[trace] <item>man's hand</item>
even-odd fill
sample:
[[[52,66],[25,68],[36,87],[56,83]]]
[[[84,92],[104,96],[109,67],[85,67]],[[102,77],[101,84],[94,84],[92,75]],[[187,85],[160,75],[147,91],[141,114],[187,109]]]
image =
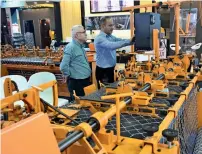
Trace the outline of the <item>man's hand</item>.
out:
[[[67,79],[68,79],[68,77],[63,75],[62,78],[62,83],[66,83]]]

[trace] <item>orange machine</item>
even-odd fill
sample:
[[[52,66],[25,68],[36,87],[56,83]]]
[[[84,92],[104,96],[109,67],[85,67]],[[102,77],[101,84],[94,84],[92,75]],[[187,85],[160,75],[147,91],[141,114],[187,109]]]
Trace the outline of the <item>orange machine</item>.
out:
[[[158,136],[152,137],[148,137],[145,141],[141,140],[138,140],[130,138],[125,138],[120,135],[120,110],[124,108],[128,103],[129,105],[132,99],[129,96],[132,94],[120,94],[116,96],[116,105],[111,107],[110,109],[105,112],[98,112],[93,115],[88,121],[88,123],[83,123],[78,126],[79,128],[76,127],[75,131],[65,139],[60,142],[59,145],[61,151],[65,151],[65,148],[70,147],[68,153],[77,153],[82,150],[85,153],[95,154],[98,153],[110,153],[114,154],[129,153],[146,153],[150,151],[156,154],[161,148],[161,152],[166,153],[172,152],[173,153],[179,153],[179,142],[173,142],[174,137],[176,137],[176,131],[172,130],[164,130],[165,134],[169,131],[172,131],[173,135],[172,139],[168,141],[173,143],[176,146],[168,146],[161,144],[154,143],[156,138],[157,140]],[[105,127],[108,121],[115,113],[116,115],[116,120],[117,134],[115,137],[112,132],[106,133]],[[93,149],[87,140],[87,138],[92,137],[94,140],[94,132],[97,132],[96,135],[100,141],[100,143],[96,141]],[[158,128],[152,128],[150,127],[152,134],[158,131]],[[119,97],[125,97],[124,101],[119,101]],[[72,144],[77,141],[81,144]],[[165,128],[163,126],[160,131]]]
[[[178,134],[174,129],[177,125],[178,131],[183,128],[179,127],[177,118],[188,120],[181,112],[191,109],[190,106],[196,98],[195,91],[196,93],[195,85],[196,81],[201,78],[201,73],[198,73],[189,83],[188,87],[180,94],[180,96],[174,105],[167,110],[168,112],[159,126],[152,125],[147,125],[143,126],[145,131],[148,133],[147,137],[143,139],[139,139],[128,137],[124,137],[121,133],[121,111],[128,105],[135,103],[133,93],[118,94],[116,95],[102,97],[105,99],[113,98],[116,100],[114,105],[113,103],[110,108],[104,112],[98,112],[89,117],[87,121],[78,125],[69,133],[68,126],[66,127],[66,131],[60,131],[60,141],[58,145],[53,135],[54,134],[51,128],[47,115],[41,114],[37,114],[3,129],[1,133],[2,141],[2,152],[8,154],[13,154],[14,150],[16,154],[30,153],[28,154],[37,153],[51,153],[56,154],[60,152],[64,152],[64,154],[88,153],[92,154],[101,153],[121,154],[123,153],[136,154],[145,153],[149,154],[162,152],[163,153],[168,153],[179,154],[180,149],[179,142],[174,140]],[[33,95],[30,94],[37,90],[34,88],[14,95],[2,100],[1,102],[2,106],[1,110],[7,106],[12,102],[25,97],[25,93],[27,94],[26,99],[30,98],[33,101],[41,99]],[[110,120],[116,114],[116,136],[113,132],[106,129],[106,126]],[[162,138],[162,134],[168,141],[168,143],[159,142]],[[183,127],[189,127],[191,123],[190,119],[189,119],[188,123],[184,124]],[[198,94],[198,102],[200,102],[202,98]],[[201,126],[200,120],[198,120],[198,127]],[[65,130],[64,126],[61,128],[57,127],[61,130]],[[201,107],[199,105],[198,109],[200,114]],[[176,125],[171,127],[173,121]],[[55,134],[58,135],[53,127]],[[19,142],[19,138],[23,139]],[[183,107],[182,111],[179,110]],[[190,114],[189,118],[192,118]]]
[[[180,16],[180,7],[181,3],[186,2],[191,2],[188,0],[184,0],[182,1],[171,1],[155,3],[143,5],[136,6],[126,7],[123,8],[124,11],[128,11],[130,12],[131,36],[132,38],[134,31],[134,24],[133,26],[134,20],[134,10],[136,9],[145,8],[146,13],[147,12],[147,8],[152,7],[160,7],[164,5],[166,5],[171,8],[174,8],[175,14],[175,37],[176,35],[175,42],[175,46],[176,46],[175,50],[175,54],[178,55],[179,53],[179,39],[180,31],[182,31],[184,35],[187,34],[187,30],[189,26],[190,12],[187,18],[186,31],[185,33],[180,26],[179,18]],[[159,64],[159,51],[158,30],[154,29],[153,32],[153,44],[155,56],[155,60],[157,63],[149,61],[145,63],[140,64],[140,66],[138,66],[134,59],[127,65],[125,73],[127,77],[131,77],[137,72],[145,71],[146,70],[150,72],[152,67],[152,65]],[[185,54],[184,57],[179,59],[183,59],[184,61],[182,65],[184,65],[182,67],[185,69],[183,73],[182,69],[177,69],[181,67],[181,63],[180,61],[182,60],[173,61],[175,69],[175,71],[181,75],[178,76],[186,76],[187,69],[190,64],[190,61],[187,61],[187,58]],[[131,46],[131,51],[133,54],[134,50],[134,46]],[[175,60],[177,59],[175,58],[174,58]],[[153,72],[156,73],[156,71]]]
[[[188,72],[188,70],[191,64],[190,63],[193,57],[192,55],[188,55],[182,54],[184,55],[179,55],[171,56],[170,55],[169,60],[164,60],[160,62],[156,63],[157,62],[152,62],[151,64],[153,67],[152,72],[148,72],[148,71],[139,66],[138,67],[136,62],[134,62],[134,58],[133,57],[131,61],[129,61],[125,70],[121,70],[118,72],[117,73],[117,78],[118,80],[122,80],[130,82],[134,82],[134,80],[139,80],[140,75],[141,73],[145,74],[141,77],[149,76],[146,74],[151,74],[149,75],[153,77],[151,78],[156,78],[158,75],[163,74],[165,75],[165,79],[167,80],[172,79],[181,79],[186,80],[188,75],[192,73]]]
[[[125,151],[129,153],[134,152],[141,152],[141,148],[138,147],[143,147],[150,144],[150,142],[153,143],[153,139],[148,138],[145,142],[140,140],[130,139],[124,138],[120,136],[120,129],[118,125],[120,125],[117,119],[118,134],[115,137],[112,132],[107,134],[104,127],[105,127],[109,119],[115,114],[120,117],[120,110],[124,108],[126,104],[130,103],[131,98],[125,98],[124,101],[117,102],[116,106],[111,107],[108,111],[104,112],[98,112],[92,116],[87,123],[82,123],[75,128],[72,134],[65,138],[57,144],[53,131],[51,129],[49,121],[48,116],[41,113],[32,116],[28,118],[10,126],[2,130],[1,134],[2,140],[2,153],[13,154],[11,153],[20,154],[27,153],[31,154],[42,153],[58,154],[63,151],[67,153],[78,153],[78,152],[94,154],[99,153],[121,153]],[[179,147],[179,143],[175,141],[173,142],[175,136],[169,141],[174,143],[175,146],[170,146],[169,148],[165,145],[160,144],[156,145],[163,151],[167,152],[178,153]],[[94,148],[89,144],[89,136],[95,145]],[[117,95],[117,99],[120,97],[128,96],[126,95]],[[116,145],[119,146],[112,151],[111,151]],[[72,145],[70,148],[65,151],[68,146]],[[78,144],[71,145],[77,141],[78,141]],[[23,138],[20,143],[19,138]],[[93,133],[98,130],[98,133]],[[155,133],[158,130],[154,130]],[[158,150],[157,148],[152,150]]]
[[[193,79],[187,80],[187,84],[182,91],[180,91],[174,103],[163,109],[163,115],[158,113],[160,111],[158,107],[163,105],[150,105],[154,96],[154,92],[148,93],[147,90],[153,87],[153,89],[164,88],[165,84],[160,81],[153,83],[150,78],[143,78],[139,75],[139,79],[144,86],[136,91],[127,91],[122,89],[121,93],[112,95],[98,95],[100,99],[108,102],[113,101],[113,103],[102,103],[91,100],[87,100],[86,97],[75,97],[80,99],[80,104],[72,104],[67,107],[78,107],[77,110],[84,111],[84,114],[73,116],[68,121],[62,121],[60,125],[53,120],[55,115],[61,114],[60,110],[53,107],[39,98],[39,91],[51,84],[49,83],[42,87],[34,87],[25,91],[9,96],[1,101],[1,108],[2,112],[9,116],[8,121],[13,120],[10,115],[19,116],[15,107],[10,106],[13,102],[21,99],[25,101],[27,105],[26,114],[19,113],[23,118],[19,119],[14,122],[10,123],[3,128],[1,132],[2,141],[1,145],[2,149],[2,153],[9,154],[21,154],[25,153],[34,154],[58,154],[62,152],[62,154],[76,154],[80,153],[89,154],[121,154],[125,153],[130,154],[156,154],[160,153],[167,154],[172,153],[177,154],[195,150],[195,139],[197,135],[198,129],[202,126],[202,122],[200,114],[202,110],[201,101],[202,101],[201,92],[198,93],[196,82],[202,80],[202,75],[201,71],[193,76]],[[180,2],[169,2],[163,2],[163,3],[175,8],[176,22],[176,55],[178,55],[179,49],[179,14]],[[163,63],[164,70],[160,65],[157,73],[164,72],[164,76],[169,76],[165,73],[164,69],[174,68],[173,74],[180,73],[178,65],[167,64],[169,67]],[[145,8],[153,6],[159,6],[161,3],[154,3],[154,4],[142,6],[136,6],[129,8],[131,15],[131,20],[133,20],[133,10],[137,8]],[[48,109],[48,114],[38,113],[44,109],[41,105],[41,101]],[[176,63],[183,67],[185,73],[188,65],[183,65],[177,58]],[[89,108],[81,108],[90,106],[93,111],[93,115],[86,114]],[[80,119],[85,116],[88,116],[84,121]],[[131,127],[135,128],[134,132],[130,132]],[[104,108],[103,112],[96,109]],[[131,29],[133,29],[133,22],[131,22]],[[69,122],[77,124],[72,126]],[[170,80],[173,75],[170,72]],[[62,114],[65,118],[67,120],[67,116]],[[7,122],[3,120],[3,125]],[[54,123],[53,126],[49,122]],[[140,139],[138,135],[142,135]],[[147,123],[142,123],[144,120]],[[129,126],[126,131],[126,126]],[[69,115],[70,109],[67,113]],[[189,140],[191,137],[193,140]],[[125,86],[121,85],[122,88]],[[171,79],[176,80],[176,78]]]
[[[126,137],[120,135],[121,130],[120,129],[120,110],[124,109],[126,105],[128,105],[133,102],[132,94],[128,93],[129,94],[119,94],[115,96],[107,96],[103,99],[112,98],[116,98],[116,104],[112,106],[105,112],[98,112],[89,118],[87,122],[81,124],[75,128],[75,131],[66,138],[59,143],[59,147],[62,152],[68,147],[67,153],[71,153],[71,154],[83,152],[84,153],[96,154],[97,153],[109,153],[114,154],[131,153],[136,154],[145,153],[149,154],[156,153],[180,153],[179,143],[174,140],[178,133],[174,130],[170,129],[166,129],[172,124],[174,119],[178,117],[179,112],[178,112],[185,102],[183,101],[187,100],[188,101],[196,96],[190,97],[189,94],[193,89],[197,80],[201,74],[197,74],[197,76],[191,81],[189,85],[179,98],[174,106],[168,110],[168,113],[158,128],[154,126],[145,126],[145,129],[148,129],[151,135],[143,140],[134,139]],[[115,113],[116,115],[116,126],[117,134],[115,137],[111,131],[107,132],[105,127],[109,120]],[[167,145],[159,143],[160,138],[161,140],[162,134],[168,140]],[[89,138],[94,141],[94,145],[92,147],[92,142],[89,141]],[[120,97],[125,97],[121,102]],[[177,124],[177,121],[174,122]],[[96,139],[95,134],[97,137]]]

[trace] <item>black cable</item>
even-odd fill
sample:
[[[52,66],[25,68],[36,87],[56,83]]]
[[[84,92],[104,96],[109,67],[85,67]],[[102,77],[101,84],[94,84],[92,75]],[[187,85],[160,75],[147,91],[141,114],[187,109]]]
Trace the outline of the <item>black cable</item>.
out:
[[[78,125],[79,123],[64,113],[58,109],[47,102],[41,98],[40,97],[40,101],[45,105],[49,107],[55,111],[62,115],[68,119],[72,121],[76,124]]]

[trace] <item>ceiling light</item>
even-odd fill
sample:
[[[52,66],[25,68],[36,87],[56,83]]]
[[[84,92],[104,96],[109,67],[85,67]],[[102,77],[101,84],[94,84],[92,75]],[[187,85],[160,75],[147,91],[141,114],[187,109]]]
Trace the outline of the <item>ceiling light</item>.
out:
[[[46,1],[46,3],[49,3],[49,1]]]

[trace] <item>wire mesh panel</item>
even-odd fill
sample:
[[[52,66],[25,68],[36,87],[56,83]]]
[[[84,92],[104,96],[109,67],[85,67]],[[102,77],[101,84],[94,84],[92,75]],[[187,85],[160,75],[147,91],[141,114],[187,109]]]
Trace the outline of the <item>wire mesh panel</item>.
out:
[[[197,117],[197,99],[196,101],[197,88],[194,88],[190,93],[188,98],[184,103],[180,109],[178,113],[177,120],[176,119],[178,132],[178,139],[180,143],[181,153],[182,154],[189,154],[193,153],[194,145],[195,145],[195,141],[197,134],[197,122],[198,124]]]
[[[146,132],[142,129],[147,125],[155,125],[159,126],[162,121],[163,121],[164,117],[157,117],[138,115],[125,113],[121,113],[120,116],[120,122],[121,136],[127,137],[141,139],[146,139],[144,138],[148,137],[147,132]],[[85,122],[87,121],[92,114],[87,108],[84,108],[80,110],[78,115],[77,116],[74,120],[78,122],[78,123]],[[114,132],[115,135],[116,133],[116,116],[113,116],[109,121],[105,128]],[[75,126],[75,122],[71,122],[67,124],[70,125]],[[67,105],[65,106],[62,107],[64,108],[69,108]],[[72,107],[71,109],[73,109]]]
[[[123,113],[120,116],[121,124],[120,122],[121,136],[132,138],[140,139],[144,139],[149,136],[148,135],[147,132],[143,130],[144,127],[148,125],[154,125],[159,126],[163,119],[163,117],[155,117],[139,115]],[[115,135],[117,133],[116,130],[116,118],[114,115],[111,120],[108,123],[106,127],[106,129],[114,131]]]
[[[174,119],[173,120],[170,125],[169,128],[176,129],[178,132],[178,140],[180,144],[180,150],[181,154],[192,154],[195,144],[195,142],[197,134],[197,101],[196,99],[197,89],[196,87],[192,89],[187,99],[183,104],[179,110],[178,113],[177,117]],[[161,143],[165,143],[167,139],[163,138],[160,141]]]
[[[178,140],[180,143],[181,154],[192,154],[194,149],[197,133],[197,99],[196,101],[197,88],[193,88],[189,94],[188,98],[187,99],[182,105],[178,112],[178,114],[176,118],[172,121],[169,127],[178,130]],[[133,138],[142,139],[144,140],[149,135],[142,129],[147,125],[155,125],[159,126],[164,119],[166,117],[163,115],[159,115],[159,117],[155,117],[142,115],[138,115],[125,113],[121,113],[120,118],[121,116],[121,122],[120,126],[121,132],[121,136]],[[81,109],[78,115],[75,120],[79,122],[80,123],[85,121],[90,117],[92,113],[87,109]],[[106,127],[107,130],[111,130],[112,132],[113,130],[116,135],[116,118],[114,115],[109,121]],[[152,101],[157,102],[162,102],[167,101],[163,99],[156,98]],[[166,143],[166,140],[167,139],[163,138],[159,141],[162,143]],[[74,125],[74,123],[70,123],[67,125]],[[69,106],[65,106],[66,109]],[[169,98],[169,100],[171,99],[173,98]],[[178,100],[177,98],[175,102]]]
[[[202,154],[202,128],[200,128],[198,132],[197,139],[196,137],[196,142],[193,154]]]

